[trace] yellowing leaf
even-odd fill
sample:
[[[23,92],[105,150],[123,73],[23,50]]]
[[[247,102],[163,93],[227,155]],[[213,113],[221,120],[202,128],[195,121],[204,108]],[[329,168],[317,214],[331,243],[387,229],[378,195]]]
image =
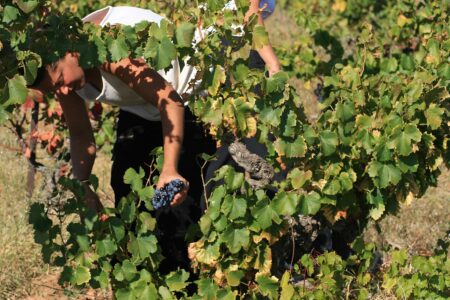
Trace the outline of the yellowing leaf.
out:
[[[444,109],[436,105],[436,103],[431,103],[429,107],[425,112],[425,115],[427,120],[427,124],[434,130],[438,129],[441,125],[442,121],[442,117],[445,111]]]
[[[257,131],[257,122],[255,118],[253,117],[248,117],[246,120],[247,128],[246,137],[248,138],[253,137],[256,135]]]
[[[397,19],[397,25],[401,27],[405,26],[406,25],[411,23],[412,21],[412,19],[406,17],[402,14],[400,14]]]
[[[344,12],[347,6],[347,2],[344,0],[336,0],[334,4],[332,6],[332,10],[336,11],[341,13]]]
[[[411,192],[409,192],[406,198],[404,203],[405,203],[406,206],[410,206],[414,199],[414,194]]]
[[[254,267],[260,271],[256,274],[256,278],[257,277],[264,275],[270,275],[270,273],[272,265],[272,255],[271,248],[265,244],[262,247],[258,248],[256,261]]]

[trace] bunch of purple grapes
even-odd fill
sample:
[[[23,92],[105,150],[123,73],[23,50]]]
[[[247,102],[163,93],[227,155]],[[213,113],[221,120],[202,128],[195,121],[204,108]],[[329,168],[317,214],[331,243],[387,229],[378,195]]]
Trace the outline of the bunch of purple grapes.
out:
[[[152,203],[155,210],[165,207],[168,207],[176,194],[180,192],[184,189],[184,183],[179,179],[175,179],[166,184],[161,188],[156,190],[154,195],[152,199]]]

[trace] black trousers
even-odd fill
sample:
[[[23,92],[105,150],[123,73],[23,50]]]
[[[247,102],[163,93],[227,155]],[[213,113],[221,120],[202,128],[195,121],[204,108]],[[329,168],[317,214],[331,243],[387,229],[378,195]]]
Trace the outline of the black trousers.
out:
[[[203,187],[201,179],[201,169],[196,157],[202,153],[215,153],[215,141],[205,134],[201,125],[197,123],[188,108],[185,112],[185,122],[184,139],[178,167],[179,173],[189,181],[190,185],[187,199],[180,205],[154,214],[157,219],[157,235],[163,254],[167,258],[162,262],[159,272],[166,273],[175,270],[179,267],[189,269],[190,262],[187,256],[187,246],[185,238],[188,227],[192,224],[196,224],[201,216],[200,199],[203,192]],[[155,147],[163,146],[162,127],[161,121],[149,121],[126,111],[120,110],[117,126],[117,139],[113,149],[113,161],[111,177],[111,185],[115,194],[116,206],[121,198],[129,194],[131,190],[129,185],[124,183],[123,177],[127,168],[134,168],[137,172],[141,166],[149,177],[151,158],[149,154]]]

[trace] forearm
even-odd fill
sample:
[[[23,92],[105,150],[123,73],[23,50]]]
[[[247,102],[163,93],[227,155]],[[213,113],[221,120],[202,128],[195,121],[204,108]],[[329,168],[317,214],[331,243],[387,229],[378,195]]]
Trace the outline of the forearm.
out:
[[[70,141],[71,151],[72,168],[74,177],[79,180],[84,180],[88,179],[91,173],[94,162],[95,161],[96,151],[95,143],[93,137],[71,137]]]
[[[184,129],[184,107],[180,98],[177,102],[176,99],[180,96],[173,96],[169,98],[163,98],[163,104],[159,105],[161,116],[164,151],[164,159],[163,172],[179,172],[177,167],[183,141]]]
[[[264,61],[266,65],[269,72],[269,76],[280,71],[281,70],[281,66],[278,58],[273,48],[270,44],[268,44],[257,50],[258,53]]]

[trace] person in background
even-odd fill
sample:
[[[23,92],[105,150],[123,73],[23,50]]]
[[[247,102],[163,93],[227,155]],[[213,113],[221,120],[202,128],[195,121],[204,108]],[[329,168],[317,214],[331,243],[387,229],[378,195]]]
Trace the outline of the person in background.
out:
[[[222,144],[216,151],[215,155],[216,159],[210,162],[207,169],[205,178],[207,183],[205,195],[209,196],[212,192],[222,182],[213,182],[214,173],[224,165],[229,165],[234,167],[239,173],[245,170],[234,161],[228,149],[229,144]],[[266,68],[270,77],[281,70],[281,66],[278,58],[271,44],[270,43],[259,49],[250,50],[249,57],[249,68],[264,70]],[[250,6],[244,17],[244,23],[248,22],[253,15],[256,15],[258,19],[258,24],[264,26],[264,20],[271,16],[275,9],[275,0],[250,0]],[[262,144],[258,142],[256,138],[242,138],[241,141],[251,153],[256,154],[262,158],[267,157],[267,148]],[[226,4],[225,9],[235,10],[236,6],[233,0]],[[283,180],[285,171],[275,174],[274,180]],[[202,210],[206,209],[205,199],[202,200]]]
[[[264,69],[266,66],[270,77],[281,70],[280,62],[271,44],[269,44],[264,46],[260,49],[250,51],[250,67]],[[275,9],[275,0],[250,0],[250,6],[244,18],[244,22],[248,22],[249,18],[254,14],[257,14],[258,18],[258,24],[265,26],[264,25],[264,20],[271,16]]]

